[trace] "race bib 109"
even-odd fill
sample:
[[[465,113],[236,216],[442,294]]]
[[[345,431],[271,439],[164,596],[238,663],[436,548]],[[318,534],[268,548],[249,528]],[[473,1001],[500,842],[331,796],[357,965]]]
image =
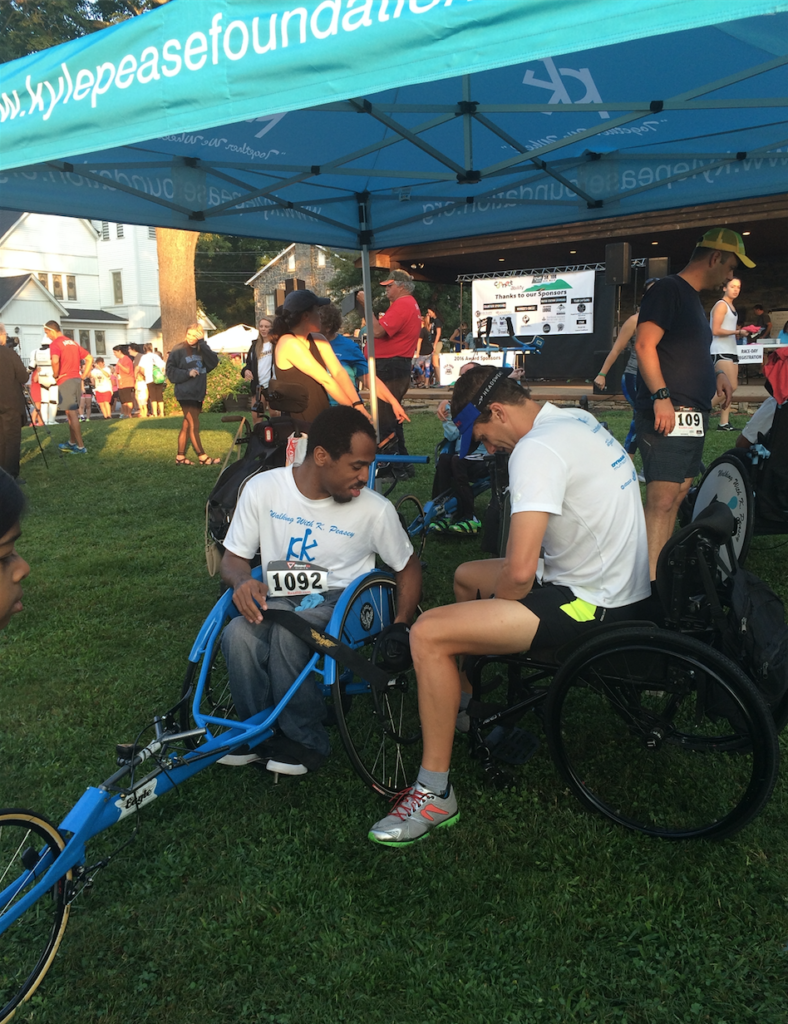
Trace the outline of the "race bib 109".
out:
[[[673,430],[666,436],[673,437],[704,437],[704,432],[703,413],[693,410],[676,410],[675,415],[675,424]]]
[[[328,571],[323,568],[312,563],[296,561],[272,561],[268,563],[266,579],[269,595],[273,597],[282,597],[301,596],[315,593],[324,594],[328,589]]]

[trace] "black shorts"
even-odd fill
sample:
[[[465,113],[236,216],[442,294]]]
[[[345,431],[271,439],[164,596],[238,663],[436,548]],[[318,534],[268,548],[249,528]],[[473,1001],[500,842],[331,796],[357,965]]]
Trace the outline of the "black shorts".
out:
[[[185,416],[188,411],[194,412],[195,410],[198,414],[202,411],[203,401],[187,400],[179,400],[180,407]]]
[[[531,646],[532,651],[557,648],[578,637],[584,635],[599,625],[648,618],[650,609],[650,597],[641,602],[613,609],[602,608],[576,597],[570,587],[550,583],[536,586],[520,602],[539,618],[539,625]]]
[[[132,403],[134,398],[134,388],[130,387],[119,387],[116,393],[118,399],[123,405]]]
[[[713,363],[716,365],[720,360],[729,361],[738,364],[739,360],[738,354],[716,353],[712,355]]]
[[[709,413],[703,411],[704,436],[695,438],[689,437],[667,437],[654,430],[654,415],[636,411],[635,418],[636,443],[642,458],[644,476],[647,484],[658,481],[681,483],[686,479],[696,476],[700,469],[706,433],[708,429]]]

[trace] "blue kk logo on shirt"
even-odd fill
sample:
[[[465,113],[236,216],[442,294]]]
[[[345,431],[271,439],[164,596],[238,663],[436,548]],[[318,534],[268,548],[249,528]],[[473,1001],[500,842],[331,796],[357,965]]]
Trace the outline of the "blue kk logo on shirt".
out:
[[[309,541],[312,534],[311,528],[306,527],[303,537],[291,537],[287,553],[285,557],[288,560],[293,560],[314,562],[316,558],[309,555],[309,551],[318,546],[318,540]]]

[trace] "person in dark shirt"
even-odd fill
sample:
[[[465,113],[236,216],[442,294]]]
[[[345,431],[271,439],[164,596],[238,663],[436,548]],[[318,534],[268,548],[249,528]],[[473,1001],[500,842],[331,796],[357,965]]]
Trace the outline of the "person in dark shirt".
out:
[[[178,344],[170,351],[166,365],[166,376],[174,386],[175,396],[182,408],[183,422],[179,433],[176,460],[177,466],[190,466],[195,464],[185,456],[189,440],[200,465],[209,466],[220,463],[221,459],[208,457],[202,446],[199,427],[199,417],[207,391],[207,374],[217,367],[219,360],[218,355],[212,350],[204,339],[204,333],[199,324],[195,323],[188,326],[185,342]]]
[[[637,443],[642,457],[647,488],[645,508],[651,579],[655,578],[658,555],[673,531],[678,509],[700,467],[712,400],[718,393],[727,409],[732,395],[730,383],[723,370],[716,371],[710,355],[711,329],[698,295],[702,291],[719,288],[732,278],[740,261],[750,268],[755,265],[745,254],[742,236],[727,228],[713,228],[700,238],[687,266],[679,273],[659,280],[643,298],[639,316],[635,347],[638,359],[637,393],[635,398]]]

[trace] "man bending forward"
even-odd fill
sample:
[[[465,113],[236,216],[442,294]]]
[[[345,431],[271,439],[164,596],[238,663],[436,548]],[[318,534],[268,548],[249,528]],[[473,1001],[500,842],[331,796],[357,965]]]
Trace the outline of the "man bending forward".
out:
[[[422,765],[415,784],[403,795],[391,814],[373,826],[368,838],[384,845],[403,845],[422,838],[434,827],[458,821],[457,800],[448,779],[452,745],[462,686],[456,660],[460,654],[512,654],[536,648],[553,648],[604,623],[642,617],[646,609],[631,607],[651,598],[645,523],[634,466],[619,443],[587,412],[538,404],[503,371],[477,368],[458,379],[452,400],[452,416],[462,432],[461,458],[474,443],[482,442],[489,451],[510,451],[509,472],[512,511],[506,558],[463,563],[455,573],[454,587],[457,604],[425,611],[411,629],[411,648],[418,682],[419,706],[424,743]],[[541,548],[545,565],[543,582],[534,580]]]

